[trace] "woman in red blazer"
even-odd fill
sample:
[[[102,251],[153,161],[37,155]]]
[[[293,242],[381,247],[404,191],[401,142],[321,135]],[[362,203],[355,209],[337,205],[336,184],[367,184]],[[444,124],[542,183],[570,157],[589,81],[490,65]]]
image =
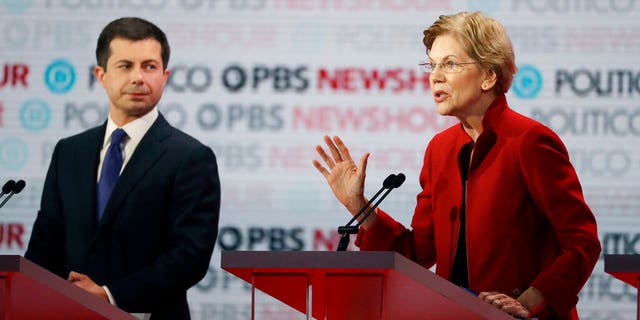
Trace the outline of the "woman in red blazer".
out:
[[[478,292],[481,299],[510,314],[521,317],[537,317],[541,319],[577,319],[576,305],[578,293],[592,272],[601,250],[594,216],[584,201],[580,184],[565,147],[557,135],[545,126],[510,109],[505,97],[516,73],[515,60],[511,43],[503,26],[497,21],[478,12],[442,16],[423,33],[429,59],[420,64],[430,75],[430,83],[438,113],[458,117],[460,123],[436,135],[430,142],[425,153],[420,179],[422,190],[417,198],[417,203],[410,230],[378,208],[363,224],[356,241],[361,250],[394,250],[428,268],[436,264],[436,273],[456,284]],[[364,182],[368,153],[362,156],[358,166],[352,159],[347,148],[339,137],[324,138],[330,152],[317,145],[316,149],[328,168],[314,159],[314,165],[325,177],[338,198],[353,215],[368,202],[364,194]]]

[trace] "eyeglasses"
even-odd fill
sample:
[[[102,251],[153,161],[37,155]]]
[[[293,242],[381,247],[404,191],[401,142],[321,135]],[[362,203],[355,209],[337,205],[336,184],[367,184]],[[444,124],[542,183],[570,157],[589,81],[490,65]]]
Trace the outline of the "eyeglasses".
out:
[[[446,73],[458,73],[464,70],[464,65],[469,64],[477,64],[480,62],[456,62],[449,60],[443,62],[437,63],[430,61],[425,60],[420,62],[419,64],[421,71],[426,72],[432,72],[438,69]]]

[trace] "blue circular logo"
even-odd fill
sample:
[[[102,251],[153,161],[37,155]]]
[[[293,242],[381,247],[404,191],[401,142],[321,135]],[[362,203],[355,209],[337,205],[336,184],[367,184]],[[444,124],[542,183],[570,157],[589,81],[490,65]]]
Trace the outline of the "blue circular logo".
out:
[[[65,60],[60,59],[53,62],[49,65],[45,72],[45,83],[53,93],[59,94],[68,92],[73,86],[75,82],[75,70],[72,64]]]
[[[500,6],[500,0],[467,0],[468,8],[469,11],[481,11],[485,13],[493,12],[497,11]]]
[[[519,69],[515,77],[513,85],[513,89],[518,98],[529,99],[537,97],[542,88],[543,81],[542,76],[538,69],[531,65],[522,65]]]
[[[6,8],[9,12],[14,13],[20,13],[28,9],[32,4],[32,0],[2,0],[1,2],[2,6]]]
[[[27,145],[21,139],[15,138],[7,138],[0,142],[0,163],[5,169],[10,170],[16,171],[21,169],[25,165],[27,161],[28,151]]]
[[[51,113],[50,109],[48,105],[45,101],[37,99],[32,99],[25,102],[22,106],[20,110],[20,117],[21,125],[26,129],[33,132],[37,132],[47,128],[50,122],[51,117]]]

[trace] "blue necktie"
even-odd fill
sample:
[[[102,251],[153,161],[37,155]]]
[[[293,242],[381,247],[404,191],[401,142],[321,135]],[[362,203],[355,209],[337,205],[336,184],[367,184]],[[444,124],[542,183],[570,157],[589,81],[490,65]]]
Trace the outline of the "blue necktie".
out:
[[[111,193],[119,177],[123,162],[122,147],[121,145],[126,133],[123,129],[119,128],[112,133],[110,145],[104,158],[99,183],[98,181],[97,196],[97,218],[99,222],[101,218]]]

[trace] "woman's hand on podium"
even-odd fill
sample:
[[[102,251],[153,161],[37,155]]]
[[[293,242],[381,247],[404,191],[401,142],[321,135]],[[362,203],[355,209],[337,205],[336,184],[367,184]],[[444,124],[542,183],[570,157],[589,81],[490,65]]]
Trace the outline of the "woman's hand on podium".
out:
[[[502,293],[494,291],[489,292],[482,292],[478,295],[480,299],[509,314],[521,318],[530,318],[532,315],[531,311],[522,303],[519,300]]]

